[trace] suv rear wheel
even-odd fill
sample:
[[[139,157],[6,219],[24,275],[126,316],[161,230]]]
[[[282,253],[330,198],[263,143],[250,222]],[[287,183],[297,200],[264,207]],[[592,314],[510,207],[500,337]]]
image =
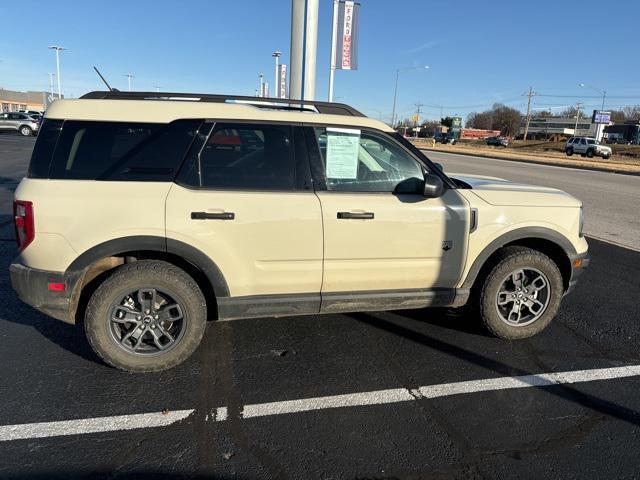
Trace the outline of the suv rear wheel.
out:
[[[572,156],[574,152],[574,151],[572,147],[568,147],[567,149],[566,147],[566,155],[568,156]]]
[[[206,319],[206,303],[201,291],[193,279],[182,270],[166,262],[146,260],[121,266],[99,286],[90,299],[85,316],[85,328],[88,339],[95,352],[109,365],[130,372],[154,372],[169,369],[181,363],[196,350],[204,334]]]
[[[588,149],[586,153],[586,155],[588,158],[592,158],[594,155],[594,150],[592,149]]]
[[[523,247],[514,246],[504,248],[499,260],[486,279],[480,294],[479,303],[481,317],[488,330],[498,337],[506,339],[518,339],[530,337],[542,331],[556,315],[564,292],[562,276],[555,262],[541,252]]]
[[[31,136],[33,133],[32,129],[29,127],[25,125],[23,126],[21,126],[19,130],[20,134],[24,136]]]

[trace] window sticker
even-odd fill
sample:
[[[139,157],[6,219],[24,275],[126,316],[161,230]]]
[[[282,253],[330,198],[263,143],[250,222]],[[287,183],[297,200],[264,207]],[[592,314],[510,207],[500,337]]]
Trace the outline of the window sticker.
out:
[[[327,128],[326,169],[326,175],[328,179],[356,179],[358,171],[358,157],[361,131],[355,129],[333,128]]]

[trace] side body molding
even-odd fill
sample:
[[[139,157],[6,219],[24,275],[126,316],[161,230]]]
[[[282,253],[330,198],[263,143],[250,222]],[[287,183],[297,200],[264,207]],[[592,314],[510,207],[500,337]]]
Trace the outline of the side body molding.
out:
[[[572,243],[564,236],[554,230],[542,227],[523,227],[508,232],[498,237],[488,244],[475,259],[461,287],[464,289],[468,289],[472,287],[482,267],[489,258],[500,248],[508,244],[518,240],[529,239],[541,239],[550,241],[556,244],[562,248],[569,259],[573,258],[577,253]]]
[[[87,267],[96,261],[106,257],[114,256],[129,252],[144,251],[153,251],[177,255],[200,269],[206,275],[212,286],[216,297],[229,297],[229,291],[228,286],[218,266],[206,255],[196,248],[178,240],[153,236],[131,236],[110,240],[95,246],[86,251],[73,261],[66,271],[65,276],[76,276]]]

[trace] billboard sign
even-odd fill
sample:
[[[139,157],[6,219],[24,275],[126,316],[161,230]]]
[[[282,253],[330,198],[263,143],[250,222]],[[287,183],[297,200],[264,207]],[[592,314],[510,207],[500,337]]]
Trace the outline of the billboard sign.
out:
[[[594,110],[593,113],[592,118],[592,122],[598,124],[609,124],[611,121],[611,113],[610,111],[598,110]]]
[[[337,23],[337,43],[333,63],[336,69],[353,70],[357,69],[358,24],[360,4],[351,0],[339,1],[337,18],[333,20]]]

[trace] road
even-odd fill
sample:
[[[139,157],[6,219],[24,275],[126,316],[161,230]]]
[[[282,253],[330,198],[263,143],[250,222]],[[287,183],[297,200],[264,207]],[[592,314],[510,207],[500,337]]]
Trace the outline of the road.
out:
[[[0,434],[0,478],[171,478],[389,479],[590,478],[638,478],[640,467],[640,392],[639,252],[591,239],[592,266],[571,295],[566,297],[556,321],[540,335],[523,341],[508,342],[489,337],[473,316],[457,311],[439,310],[253,319],[209,324],[202,346],[191,359],[173,370],[157,374],[129,375],[105,366],[93,354],[80,328],[54,321],[19,302],[9,287],[7,268],[16,251],[10,237],[0,241]],[[4,177],[3,194],[8,196],[24,169],[33,140],[21,141],[22,153],[9,154],[0,135],[0,174]],[[520,164],[502,166],[502,176],[517,175]],[[3,214],[11,207],[2,203]]]
[[[426,153],[429,158],[444,165],[446,173],[463,173],[498,177],[516,181],[556,188],[566,191],[582,201],[585,209],[585,231],[587,235],[635,249],[640,251],[640,215],[638,211],[640,204],[640,176],[635,176],[552,166],[430,151]]]

